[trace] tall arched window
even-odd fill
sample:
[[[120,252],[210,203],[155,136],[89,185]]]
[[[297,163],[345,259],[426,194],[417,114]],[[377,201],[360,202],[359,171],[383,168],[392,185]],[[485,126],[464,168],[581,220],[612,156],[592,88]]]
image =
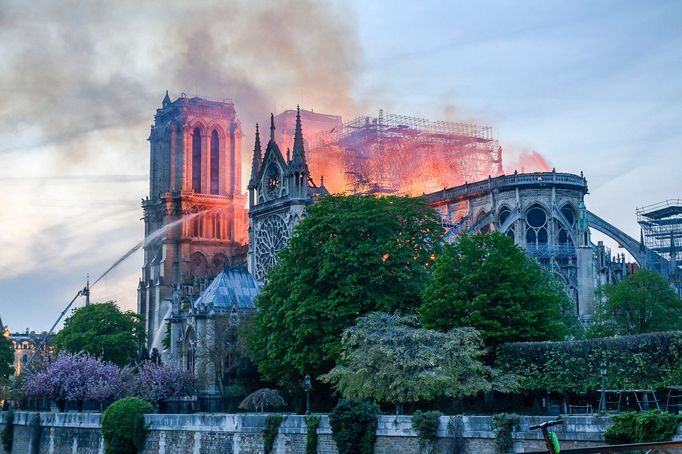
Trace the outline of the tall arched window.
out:
[[[530,208],[526,214],[526,236],[527,246],[532,247],[548,243],[547,224],[547,215],[545,210],[538,205],[535,205]]]
[[[561,208],[561,212],[570,226],[570,229],[575,233],[576,222],[576,218],[575,213],[573,209],[570,205],[566,204]],[[570,235],[570,234],[564,224],[558,221],[557,222],[558,240],[559,244],[566,245],[571,245],[572,241]]]
[[[219,194],[219,137],[217,131],[214,129],[211,135],[210,158],[210,194]]]
[[[192,143],[192,188],[194,192],[201,192],[201,132],[199,128],[195,128],[193,132]]]

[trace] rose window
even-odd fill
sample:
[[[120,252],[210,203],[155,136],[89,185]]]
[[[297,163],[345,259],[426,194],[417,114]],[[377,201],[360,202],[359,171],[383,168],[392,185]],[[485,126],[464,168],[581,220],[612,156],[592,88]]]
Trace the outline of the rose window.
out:
[[[278,264],[278,259],[277,254],[286,246],[289,235],[288,229],[282,217],[277,215],[272,215],[257,223],[255,227],[255,278],[258,280],[264,280],[269,270]]]

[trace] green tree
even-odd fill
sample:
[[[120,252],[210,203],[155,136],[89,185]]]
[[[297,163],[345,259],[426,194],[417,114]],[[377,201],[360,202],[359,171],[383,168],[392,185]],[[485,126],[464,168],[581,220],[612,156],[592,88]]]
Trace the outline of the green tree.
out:
[[[138,315],[131,311],[122,312],[113,301],[99,304],[94,304],[74,310],[71,316],[66,319],[63,328],[55,337],[54,345],[58,352],[63,350],[73,353],[86,352],[102,360],[111,362],[119,366],[123,366],[136,359],[140,346],[144,339],[144,327]]]
[[[436,212],[421,199],[396,197],[326,196],[309,208],[309,215],[299,223],[289,244],[280,254],[280,264],[269,273],[268,280],[256,302],[259,309],[247,344],[260,371],[265,378],[286,386],[297,384],[306,373],[316,376],[330,371],[339,355],[341,334],[360,316],[372,311],[413,312],[418,308],[434,255],[440,246],[442,229]]]
[[[403,403],[430,400],[440,396],[461,397],[469,396],[492,389],[491,379],[493,375],[492,369],[484,365],[480,360],[484,353],[483,344],[478,332],[472,328],[453,329],[445,333],[421,328],[417,315],[403,316],[374,312],[358,319],[355,325],[344,332],[342,339],[342,353],[336,367],[321,377],[322,381],[334,383],[344,398],[357,398],[386,403],[395,403],[399,412]]]
[[[10,341],[0,332],[0,383],[14,373],[13,362],[14,364],[14,353]],[[3,328],[0,326],[0,330]]]
[[[142,451],[147,431],[144,420],[144,414],[154,413],[154,407],[146,401],[135,397],[126,397],[111,404],[101,416],[101,430],[104,443],[104,454],[135,454]]]
[[[516,341],[559,340],[569,334],[568,321],[577,319],[574,310],[567,310],[571,305],[567,295],[552,276],[515,244],[512,239],[498,232],[488,234],[460,235],[455,243],[448,245],[434,265],[432,275],[424,294],[424,302],[420,310],[424,327],[446,331],[454,327],[473,327],[480,331],[487,346],[494,347],[502,343]]]
[[[590,329],[590,335],[596,337],[618,335],[631,335],[682,329],[682,300],[671,287],[668,281],[657,273],[646,270],[640,270],[618,283],[604,286],[601,291],[603,297],[597,305],[595,313],[595,322]]]

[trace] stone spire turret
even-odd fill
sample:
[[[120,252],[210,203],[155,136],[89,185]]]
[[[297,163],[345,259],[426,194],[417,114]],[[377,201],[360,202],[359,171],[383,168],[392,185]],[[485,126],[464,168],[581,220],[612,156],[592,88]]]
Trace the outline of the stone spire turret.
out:
[[[275,143],[275,130],[274,119],[274,115],[275,114],[271,113],[271,117],[270,136],[270,143]]]
[[[308,174],[308,169],[305,156],[302,128],[300,114],[300,106],[297,106],[297,110],[292,158],[290,169],[291,172],[295,172]]]
[[[259,126],[257,122],[256,127],[255,140],[253,156],[251,174],[250,180],[248,185],[248,189],[255,189],[258,183],[257,181],[257,177],[261,164],[262,160],[261,153],[261,146],[259,132]]]
[[[162,107],[164,107],[164,109],[167,105],[171,104],[171,100],[169,96],[168,90],[166,90],[165,96],[162,102]]]

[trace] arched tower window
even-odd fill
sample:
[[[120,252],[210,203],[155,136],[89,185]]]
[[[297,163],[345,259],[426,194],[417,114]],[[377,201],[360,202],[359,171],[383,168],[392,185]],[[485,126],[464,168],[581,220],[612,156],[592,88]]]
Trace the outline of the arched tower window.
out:
[[[185,364],[186,370],[189,372],[194,373],[195,365],[195,346],[194,333],[191,327],[186,331],[184,342]]]
[[[487,224],[480,227],[478,231],[482,233],[489,233],[492,231],[491,224]],[[485,212],[481,211],[478,215],[476,219],[476,222],[478,222],[484,218],[485,218],[486,214]]]
[[[564,205],[561,209],[561,211],[564,216],[568,222],[572,227],[575,227],[575,222],[576,218],[575,213],[573,209],[570,205]]]
[[[210,194],[219,194],[219,136],[217,131],[213,130],[211,136],[210,159]]]
[[[511,213],[511,209],[505,206],[500,210],[499,214],[499,218],[498,216],[499,221],[498,223],[501,227],[506,221],[509,217]]]
[[[562,245],[571,245],[572,243],[569,232],[563,223],[562,223],[557,220],[558,243]],[[575,232],[576,224],[576,219],[575,212],[570,205],[566,204],[561,208],[561,212],[570,226],[570,229]]]
[[[201,141],[201,132],[199,128],[195,128],[192,135],[192,188],[194,192],[201,192],[201,150],[202,146]]]
[[[208,267],[208,262],[206,258],[203,254],[199,252],[195,252],[195,253],[191,255],[191,265],[192,275],[195,277],[204,277],[207,275]]]
[[[528,247],[537,246],[541,244],[545,244],[548,242],[547,223],[547,215],[544,209],[538,205],[533,205],[528,211],[526,215],[526,240]]]

